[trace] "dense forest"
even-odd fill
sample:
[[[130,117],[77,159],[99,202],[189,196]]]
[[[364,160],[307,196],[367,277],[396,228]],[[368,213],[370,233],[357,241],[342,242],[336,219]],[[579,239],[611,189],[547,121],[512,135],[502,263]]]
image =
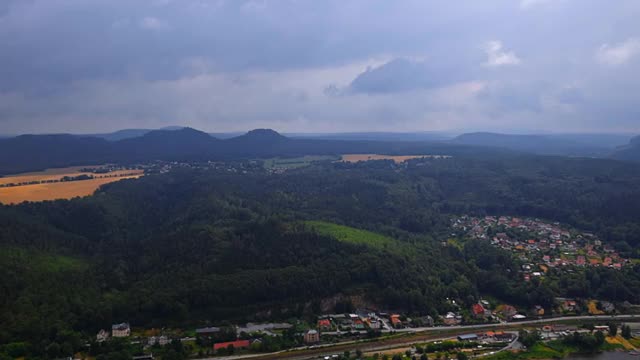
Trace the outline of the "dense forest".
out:
[[[562,222],[599,235],[628,257],[640,258],[640,166],[605,160],[515,155],[497,156],[460,156],[444,159],[414,159],[400,165],[386,160],[355,163],[321,162],[275,175],[258,165],[240,171],[185,169],[105,185],[92,197],[0,207],[0,268],[3,274],[0,285],[0,344],[29,341],[32,354],[44,353],[53,342],[75,346],[78,334],[91,335],[115,322],[127,321],[136,326],[199,326],[224,321],[261,320],[314,315],[324,310],[325,300],[340,295],[359,295],[370,305],[385,309],[401,309],[411,314],[438,315],[449,310],[448,297],[470,304],[484,294],[525,307],[539,304],[550,308],[555,296],[593,297],[618,301],[640,302],[640,265],[619,270],[600,268],[576,273],[555,281],[523,283],[517,275],[518,264],[511,255],[480,241],[466,241],[461,247],[441,246],[450,234],[450,216],[465,214],[531,216]],[[350,242],[314,227],[318,222],[374,232],[373,242]]]

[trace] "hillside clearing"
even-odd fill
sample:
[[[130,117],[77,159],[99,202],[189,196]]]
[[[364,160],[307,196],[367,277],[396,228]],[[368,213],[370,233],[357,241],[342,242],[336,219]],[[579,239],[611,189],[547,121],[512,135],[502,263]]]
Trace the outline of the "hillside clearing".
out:
[[[5,265],[16,264],[20,267],[23,267],[36,272],[49,274],[54,273],[68,271],[83,271],[88,268],[88,264],[83,260],[77,258],[61,255],[48,253],[40,251],[21,249],[8,246],[0,247],[0,264]]]
[[[340,241],[356,244],[362,244],[377,248],[385,248],[395,242],[392,238],[376,233],[351,227],[323,221],[306,221],[305,224],[321,234],[330,236]]]

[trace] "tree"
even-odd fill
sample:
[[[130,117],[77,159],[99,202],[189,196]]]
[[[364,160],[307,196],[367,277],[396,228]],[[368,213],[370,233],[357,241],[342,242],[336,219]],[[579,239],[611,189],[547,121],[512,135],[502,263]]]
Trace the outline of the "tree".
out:
[[[540,333],[537,331],[532,331],[530,332],[525,330],[521,330],[519,333],[519,341],[524,345],[527,347],[531,347],[538,343],[541,339]]]
[[[629,325],[623,325],[621,328],[621,334],[625,339],[629,339],[632,337],[631,333],[631,329]]]
[[[616,324],[612,323],[610,323],[609,326],[609,335],[613,337],[615,337],[617,335],[617,331],[618,329]]]
[[[594,336],[596,339],[598,346],[601,346],[605,341],[605,337],[602,331],[597,331],[594,335]]]
[[[420,360],[428,360],[428,356],[424,353],[422,353],[420,357]]]
[[[466,353],[462,352],[458,352],[457,355],[457,360],[468,360],[468,357]]]
[[[355,352],[357,359],[360,359],[363,355],[363,353],[360,349],[356,349],[356,352]]]

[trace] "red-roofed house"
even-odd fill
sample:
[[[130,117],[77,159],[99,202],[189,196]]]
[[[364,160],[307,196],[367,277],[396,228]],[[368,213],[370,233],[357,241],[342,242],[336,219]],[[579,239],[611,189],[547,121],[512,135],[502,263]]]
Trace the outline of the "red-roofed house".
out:
[[[401,325],[402,323],[400,319],[400,315],[394,314],[390,316],[390,320],[392,324],[392,326],[397,327]]]
[[[322,319],[318,321],[318,329],[320,329],[322,331],[326,331],[331,329],[331,323],[329,319]]]
[[[485,316],[485,310],[483,306],[481,304],[477,303],[472,305],[471,311],[474,317],[477,318],[481,318]]]
[[[236,341],[226,342],[220,343],[216,343],[213,347],[214,351],[217,351],[221,349],[226,349],[230,347],[231,345],[234,349],[238,349],[247,348],[251,345],[249,340],[238,340]]]

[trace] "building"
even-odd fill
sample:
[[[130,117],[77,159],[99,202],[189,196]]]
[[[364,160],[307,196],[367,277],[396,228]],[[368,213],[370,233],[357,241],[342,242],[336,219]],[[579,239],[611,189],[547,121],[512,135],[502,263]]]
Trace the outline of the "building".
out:
[[[320,331],[329,331],[331,328],[331,321],[328,319],[319,319],[318,322],[317,326]]]
[[[400,319],[400,315],[398,314],[392,314],[389,318],[392,326],[395,327],[400,327],[402,326],[402,322]]]
[[[197,328],[195,331],[197,336],[210,336],[214,334],[219,332],[221,330],[217,327],[206,327],[204,328]]]
[[[116,338],[121,337],[126,337],[130,336],[130,327],[128,323],[119,323],[121,324],[116,324],[112,325],[112,337]]]
[[[320,342],[320,335],[318,331],[311,329],[304,334],[304,342],[308,344],[311,344]]]
[[[444,316],[443,321],[445,325],[456,325],[460,323],[461,322],[459,318],[460,317],[455,314],[456,313],[450,312]]]
[[[144,354],[146,355],[133,356],[132,359],[133,360],[153,360],[154,358],[153,354]]]
[[[502,316],[504,318],[508,320],[510,320],[513,316],[517,314],[517,312],[516,308],[510,305],[503,305],[499,307],[499,311],[498,311]]]
[[[159,337],[153,336],[148,339],[148,345],[152,346],[158,344],[156,345],[164,346],[170,343],[171,341],[168,337],[163,335],[164,336],[157,336]]]
[[[251,345],[249,340],[237,340],[235,341],[218,343],[214,344],[213,348],[216,352],[221,349],[227,349],[231,347],[231,348],[236,349],[242,349],[247,348]]]
[[[494,337],[496,341],[510,341],[513,339],[513,335],[511,333],[501,332],[495,332]]]
[[[474,341],[478,340],[478,336],[475,334],[463,334],[465,335],[460,335],[457,337],[458,341]]]
[[[562,304],[562,309],[565,311],[572,312],[577,310],[577,302],[574,300],[564,300]]]
[[[475,303],[471,308],[471,312],[474,318],[483,318],[485,315],[485,308],[479,303]]]
[[[106,330],[102,329],[103,330],[100,330],[96,336],[96,341],[99,342],[103,342],[109,339],[109,334]]]

